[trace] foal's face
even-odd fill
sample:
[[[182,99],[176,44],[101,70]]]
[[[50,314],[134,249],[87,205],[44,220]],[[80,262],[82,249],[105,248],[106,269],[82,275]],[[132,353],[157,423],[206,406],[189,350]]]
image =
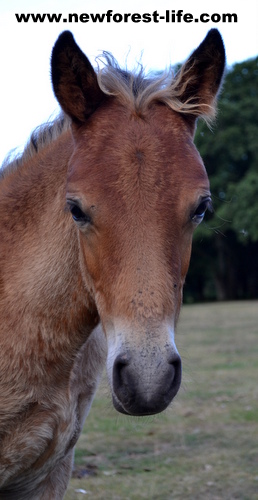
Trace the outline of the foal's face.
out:
[[[143,117],[136,116],[112,101],[95,112],[92,118],[74,132],[75,148],[70,161],[67,186],[67,201],[78,230],[80,249],[81,266],[86,286],[94,298],[108,342],[108,373],[112,389],[114,405],[121,412],[136,415],[156,413],[165,409],[179,389],[181,378],[181,363],[174,339],[174,330],[181,304],[182,289],[189,263],[193,230],[202,219],[210,200],[208,179],[199,155],[194,147],[190,128],[183,117],[162,105],[153,105]]]
[[[97,77],[90,62],[77,45],[69,32],[62,32],[53,49],[51,63],[54,92],[63,110],[71,117],[74,134],[74,152],[70,161],[67,189],[67,201],[78,229],[81,265],[86,287],[94,299],[107,337],[108,349],[107,367],[115,406],[119,411],[133,415],[145,415],[159,412],[166,408],[179,389],[181,378],[181,361],[174,342],[174,330],[181,303],[182,288],[189,263],[193,230],[202,219],[209,202],[209,185],[202,163],[192,141],[193,128],[196,117],[202,115],[211,116],[215,110],[214,101],[220,85],[225,63],[225,53],[222,40],[217,30],[210,30],[205,39],[189,58],[171,83],[161,87],[154,93],[149,80],[142,81],[140,75],[128,81],[128,74],[111,65],[104,80]],[[181,115],[165,106],[162,102],[176,110],[180,108]],[[142,110],[140,115],[131,110],[138,108]],[[127,109],[118,102],[126,103]],[[128,106],[128,91],[131,100]]]

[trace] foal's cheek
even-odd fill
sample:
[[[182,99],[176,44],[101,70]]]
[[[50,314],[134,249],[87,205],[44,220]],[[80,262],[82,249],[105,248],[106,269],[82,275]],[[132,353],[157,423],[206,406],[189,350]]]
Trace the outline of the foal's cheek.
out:
[[[187,274],[190,262],[192,248],[192,244],[193,232],[190,227],[182,234],[181,245],[181,275],[182,283],[184,283],[186,275]]]
[[[98,253],[98,249],[90,242],[88,240],[87,236],[83,235],[80,235],[80,255],[81,269],[84,280],[87,288],[89,287],[90,291],[95,291],[96,285],[99,281],[100,277],[100,269]]]
[[[184,283],[186,275],[187,274],[190,262],[191,252],[191,243],[186,250],[184,254],[184,256],[182,262],[182,272],[181,270],[182,282]]]
[[[178,289],[177,301],[176,308],[175,323],[177,323],[179,316],[182,303],[183,299],[183,289],[190,262],[192,246],[192,234],[190,231],[189,234],[185,234],[182,240],[181,251],[181,278]]]
[[[103,319],[106,315],[111,306],[110,303],[111,299],[110,292],[108,289],[108,283],[109,283],[105,260],[102,255],[101,249],[101,245],[90,242],[82,236],[80,247],[80,253],[81,269],[85,285],[90,292],[100,315]]]

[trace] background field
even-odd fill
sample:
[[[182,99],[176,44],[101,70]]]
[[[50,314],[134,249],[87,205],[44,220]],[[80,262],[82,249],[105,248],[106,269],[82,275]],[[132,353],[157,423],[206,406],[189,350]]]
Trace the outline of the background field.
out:
[[[74,473],[65,500],[78,500],[86,498],[106,500],[172,499],[225,500],[239,499],[252,500],[258,499],[258,301],[183,306],[177,334],[177,344],[183,360],[183,382],[181,390],[172,405],[166,412],[155,417],[141,418],[124,417],[113,410],[105,377],[96,397],[84,431],[77,445]]]

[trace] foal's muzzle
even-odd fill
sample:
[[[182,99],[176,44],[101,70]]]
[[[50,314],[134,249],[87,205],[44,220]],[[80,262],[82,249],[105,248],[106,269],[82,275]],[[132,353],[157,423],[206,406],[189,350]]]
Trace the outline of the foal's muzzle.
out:
[[[161,412],[166,409],[178,392],[181,382],[181,360],[177,351],[171,351],[170,355],[162,356],[159,351],[157,355],[149,354],[143,351],[140,355],[133,356],[130,352],[125,352],[117,356],[113,365],[113,403],[115,408],[122,413],[134,416],[152,415]]]

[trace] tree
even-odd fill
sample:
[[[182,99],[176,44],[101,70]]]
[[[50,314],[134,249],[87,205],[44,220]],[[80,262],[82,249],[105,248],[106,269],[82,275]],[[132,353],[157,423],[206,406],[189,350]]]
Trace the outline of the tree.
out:
[[[214,210],[213,217],[207,217],[205,222],[198,228],[194,237],[192,259],[185,289],[186,300],[197,300],[253,298],[258,296],[258,57],[235,65],[227,73],[219,102],[219,112],[215,127],[210,131],[204,123],[198,124],[195,142],[203,158],[210,180]]]

